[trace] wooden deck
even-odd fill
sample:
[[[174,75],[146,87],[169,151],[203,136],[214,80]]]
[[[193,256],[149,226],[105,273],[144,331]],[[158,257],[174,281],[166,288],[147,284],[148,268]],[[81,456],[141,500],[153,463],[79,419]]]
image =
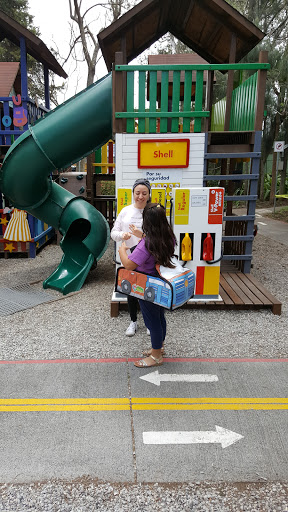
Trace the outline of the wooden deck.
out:
[[[273,314],[280,315],[281,311],[282,303],[275,297],[252,275],[233,271],[221,271],[220,282],[220,295],[223,300],[217,301],[196,301],[185,305],[183,308],[188,309],[199,309],[218,310],[222,309],[243,310],[258,310],[264,308],[271,309]],[[120,310],[127,310],[127,303],[111,302],[111,316],[114,317],[118,316]]]
[[[280,315],[282,303],[274,296],[254,277],[250,274],[244,274],[240,272],[221,272],[220,281],[220,295],[223,301],[209,301],[205,302],[201,301],[190,304],[185,307],[190,308],[220,309],[249,310],[265,308],[271,309],[273,314]]]

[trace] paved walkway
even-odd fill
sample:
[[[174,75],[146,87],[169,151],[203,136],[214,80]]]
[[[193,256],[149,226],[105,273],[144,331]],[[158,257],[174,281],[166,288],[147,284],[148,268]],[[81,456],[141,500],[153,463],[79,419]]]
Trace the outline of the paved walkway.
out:
[[[255,223],[258,227],[258,233],[264,236],[288,246],[288,223],[281,221],[272,219],[266,216],[267,213],[273,212],[273,207],[269,208],[262,208],[256,209],[255,219]],[[247,211],[246,209],[236,209],[232,212],[238,215],[245,215]],[[276,207],[276,211],[280,209],[282,207]]]
[[[266,216],[266,213],[272,212],[273,208],[269,209],[260,209],[256,210],[255,221],[258,227],[258,232],[262,235],[270,238],[276,241],[288,246],[288,223],[281,221],[272,219]]]

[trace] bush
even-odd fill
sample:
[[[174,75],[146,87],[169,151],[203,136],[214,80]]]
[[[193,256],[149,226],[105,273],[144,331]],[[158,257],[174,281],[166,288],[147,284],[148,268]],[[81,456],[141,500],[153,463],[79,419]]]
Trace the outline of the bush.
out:
[[[269,200],[271,188],[272,178],[272,174],[265,174],[264,179],[264,200]],[[278,172],[277,179],[276,194],[279,194],[281,177],[279,173]],[[287,193],[288,189],[288,178],[286,178],[285,183],[285,193]]]
[[[101,195],[106,195],[115,196],[115,182],[113,181],[109,182],[103,181],[101,181]]]

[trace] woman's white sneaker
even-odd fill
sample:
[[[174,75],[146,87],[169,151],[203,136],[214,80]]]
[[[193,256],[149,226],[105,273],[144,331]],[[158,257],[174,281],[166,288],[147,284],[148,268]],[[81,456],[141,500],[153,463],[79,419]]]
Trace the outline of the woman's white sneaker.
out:
[[[135,335],[138,326],[137,325],[137,321],[135,322],[131,321],[131,322],[127,329],[125,334],[127,335],[125,336],[131,336]]]

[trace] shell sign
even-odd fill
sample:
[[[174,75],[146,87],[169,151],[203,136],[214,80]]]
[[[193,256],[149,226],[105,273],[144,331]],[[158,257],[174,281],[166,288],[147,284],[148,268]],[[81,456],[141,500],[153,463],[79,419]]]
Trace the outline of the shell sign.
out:
[[[139,139],[138,144],[138,168],[187,168],[189,164],[189,159],[190,139]]]

